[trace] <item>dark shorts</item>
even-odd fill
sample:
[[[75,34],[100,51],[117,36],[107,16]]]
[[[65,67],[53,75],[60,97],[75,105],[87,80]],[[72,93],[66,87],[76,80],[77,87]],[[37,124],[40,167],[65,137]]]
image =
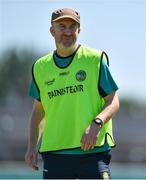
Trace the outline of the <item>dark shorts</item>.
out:
[[[106,151],[106,152],[90,154],[78,155],[72,155],[54,154],[48,153],[42,154],[43,162],[44,162],[43,177],[45,179],[110,179],[110,174],[109,165],[111,157],[111,155],[110,151]]]

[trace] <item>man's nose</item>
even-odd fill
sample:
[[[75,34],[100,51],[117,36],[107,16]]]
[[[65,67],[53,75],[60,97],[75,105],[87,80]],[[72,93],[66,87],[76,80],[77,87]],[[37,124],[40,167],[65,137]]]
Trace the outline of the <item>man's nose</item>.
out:
[[[66,28],[64,32],[66,35],[70,35],[72,32],[73,31],[69,28]]]

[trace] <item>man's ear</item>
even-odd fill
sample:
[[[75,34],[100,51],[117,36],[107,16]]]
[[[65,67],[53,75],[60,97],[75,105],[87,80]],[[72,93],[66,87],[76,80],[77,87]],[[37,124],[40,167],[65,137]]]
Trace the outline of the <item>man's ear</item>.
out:
[[[54,29],[51,25],[50,30],[50,32],[54,38],[55,31],[54,33]]]
[[[78,34],[79,34],[81,30],[79,26],[78,30]]]

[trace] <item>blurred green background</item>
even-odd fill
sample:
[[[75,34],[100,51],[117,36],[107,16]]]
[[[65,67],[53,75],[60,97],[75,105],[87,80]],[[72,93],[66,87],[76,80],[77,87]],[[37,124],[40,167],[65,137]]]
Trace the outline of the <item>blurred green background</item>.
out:
[[[48,32],[50,24],[50,15],[53,10],[62,7],[70,7],[76,9],[81,13],[82,21],[80,42],[93,47],[106,50],[110,58],[110,66],[119,88],[119,94],[121,107],[117,115],[113,120],[113,129],[115,138],[117,145],[112,151],[112,161],[111,165],[112,177],[118,179],[123,178],[127,179],[134,178],[146,178],[146,90],[145,86],[146,78],[146,20],[146,2],[133,0],[129,1],[97,1],[72,1],[68,2],[64,1],[38,0],[24,0],[20,1],[16,0],[0,0],[0,179],[10,178],[15,179],[35,178],[34,179],[41,178],[42,163],[40,158],[40,171],[35,172],[28,168],[24,161],[24,156],[26,149],[28,129],[28,122],[32,107],[33,99],[28,96],[28,90],[31,79],[31,71],[32,65],[38,58],[54,49],[53,41]],[[94,21],[90,20],[94,17]]]

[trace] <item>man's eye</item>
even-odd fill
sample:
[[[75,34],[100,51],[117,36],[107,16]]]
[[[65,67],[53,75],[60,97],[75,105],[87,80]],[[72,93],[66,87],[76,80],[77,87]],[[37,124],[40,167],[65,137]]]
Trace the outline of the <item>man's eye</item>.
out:
[[[71,30],[75,30],[76,29],[76,25],[72,25],[70,28]]]
[[[65,26],[61,25],[58,27],[62,30],[65,29]]]

